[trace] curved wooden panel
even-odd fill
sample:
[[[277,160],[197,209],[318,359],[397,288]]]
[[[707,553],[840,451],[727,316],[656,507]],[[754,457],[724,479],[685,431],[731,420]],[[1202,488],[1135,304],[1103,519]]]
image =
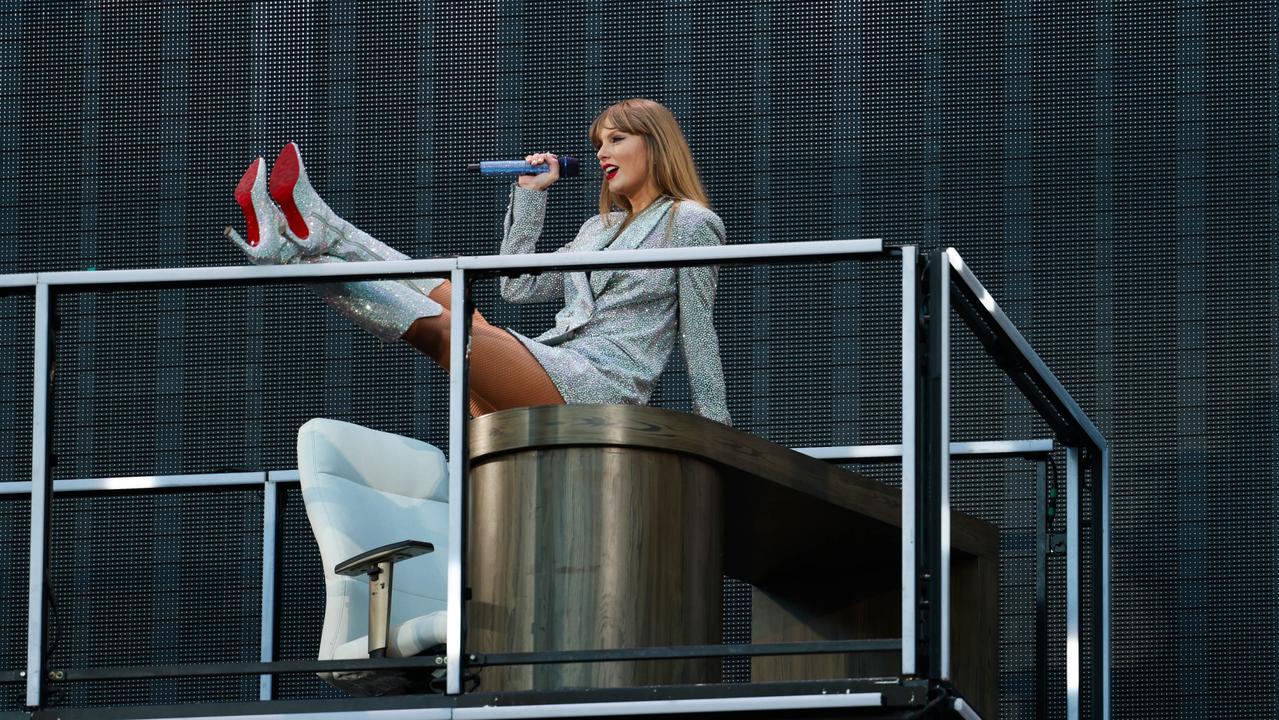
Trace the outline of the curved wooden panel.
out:
[[[668,451],[597,447],[528,448],[526,452],[484,455],[474,460],[471,473],[468,652],[515,652],[593,649],[716,643],[720,640],[722,569],[721,487],[718,470],[709,463]],[[483,690],[555,689],[569,687],[613,687],[718,681],[718,659],[694,660],[530,666],[485,669],[480,676]]]

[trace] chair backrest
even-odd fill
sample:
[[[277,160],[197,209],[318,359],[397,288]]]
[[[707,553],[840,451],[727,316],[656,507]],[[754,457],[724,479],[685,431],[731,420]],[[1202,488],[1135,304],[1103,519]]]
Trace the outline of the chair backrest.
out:
[[[444,610],[446,599],[448,512],[448,471],[444,456],[437,448],[420,441],[335,420],[313,419],[300,428],[298,438],[298,467],[306,511],[320,551],[325,576],[326,606],[319,659],[332,659],[336,648],[368,633],[368,582],[334,574],[335,565],[361,552],[405,539],[423,540],[434,544],[434,553],[403,561],[395,566],[390,622],[393,626],[431,612]]]

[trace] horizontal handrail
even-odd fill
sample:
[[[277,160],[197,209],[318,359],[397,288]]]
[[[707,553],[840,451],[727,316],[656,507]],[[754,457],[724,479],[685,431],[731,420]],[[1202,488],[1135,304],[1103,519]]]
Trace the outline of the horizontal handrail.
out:
[[[0,288],[33,288],[38,282],[39,273],[21,273],[15,274],[0,275]]]
[[[274,470],[103,477],[54,480],[53,487],[54,493],[91,492],[119,492],[256,485],[268,482],[299,482],[297,469]],[[985,458],[1018,457],[1044,454],[1053,451],[1053,441],[1049,439],[952,442],[950,453],[954,456],[978,459]],[[816,459],[834,461],[892,461],[902,457],[902,444],[800,447],[790,449]],[[18,495],[31,493],[31,481],[0,482],[0,495]]]
[[[971,458],[988,458],[1017,457],[1050,453],[1055,447],[1052,439],[950,442],[950,455]],[[877,445],[836,446],[792,448],[796,451],[817,459],[831,461],[889,461],[903,457],[903,447],[900,443]]]
[[[468,667],[505,666],[678,659],[835,654],[866,652],[900,651],[902,643],[898,638],[808,641],[749,644],[723,644],[639,647],[619,649],[492,653],[468,654]]]
[[[52,490],[56,493],[83,492],[113,492],[159,490],[199,487],[203,488],[245,485],[260,485],[267,481],[268,473],[262,471],[170,475],[130,476],[54,480]],[[31,481],[0,482],[0,495],[23,494],[31,493]]]
[[[57,271],[0,275],[0,288],[33,288],[37,285],[50,285],[70,290],[117,286],[150,286],[244,284],[316,280],[329,281],[448,275],[454,268],[475,271],[496,271],[505,274],[559,270],[698,265],[764,260],[794,262],[833,261],[842,256],[874,257],[885,252],[883,242],[877,239],[843,240],[621,250],[608,252],[544,253],[474,256],[347,263],[314,263],[279,265],[67,271]]]
[[[616,649],[467,654],[467,667],[506,666],[733,657],[808,655],[896,651],[902,647],[899,638],[785,642],[776,643],[669,646]],[[298,673],[441,668],[444,664],[442,654],[394,658],[360,658],[325,660],[285,660],[265,662],[220,662],[162,665],[126,665],[87,667],[55,668],[49,672],[51,681],[66,682]],[[16,672],[7,677],[0,675],[0,682],[20,682],[21,678]]]

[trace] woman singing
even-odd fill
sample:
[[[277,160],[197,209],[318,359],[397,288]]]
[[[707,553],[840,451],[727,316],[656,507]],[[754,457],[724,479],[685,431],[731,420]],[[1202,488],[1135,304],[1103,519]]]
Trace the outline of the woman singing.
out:
[[[552,272],[501,279],[501,297],[516,303],[564,300],[553,328],[534,339],[489,324],[479,313],[474,314],[470,357],[471,412],[474,416],[512,407],[570,403],[646,403],[679,338],[686,359],[694,411],[703,416],[729,425],[717,336],[711,323],[717,271],[710,266],[672,269],[598,270],[590,272]],[[557,250],[576,252],[723,244],[726,232],[718,216],[711,211],[685,138],[670,110],[655,101],[630,98],[603,110],[588,131],[604,174],[598,214],[585,222],[574,240]],[[262,157],[251,164],[234,193],[249,223],[247,242],[229,227],[225,233],[256,263],[369,261],[407,258],[335,215],[310,184],[295,144],[282,149],[267,183]],[[333,307],[385,340],[404,340],[448,369],[451,287],[444,280],[385,280],[314,285]],[[539,152],[525,158],[532,165],[549,164],[548,173],[521,176],[512,189],[505,219],[502,253],[533,253],[542,229],[549,187],[560,178],[558,158]]]

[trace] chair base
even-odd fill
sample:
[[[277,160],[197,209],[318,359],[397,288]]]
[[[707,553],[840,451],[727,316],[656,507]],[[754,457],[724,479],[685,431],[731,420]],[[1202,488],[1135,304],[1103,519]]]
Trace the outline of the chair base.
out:
[[[417,669],[397,671],[321,673],[320,677],[336,687],[354,696],[361,697],[375,697],[410,694],[421,694],[444,693],[445,669],[424,670]],[[441,655],[445,654],[445,645],[439,645],[423,651],[414,657]]]

